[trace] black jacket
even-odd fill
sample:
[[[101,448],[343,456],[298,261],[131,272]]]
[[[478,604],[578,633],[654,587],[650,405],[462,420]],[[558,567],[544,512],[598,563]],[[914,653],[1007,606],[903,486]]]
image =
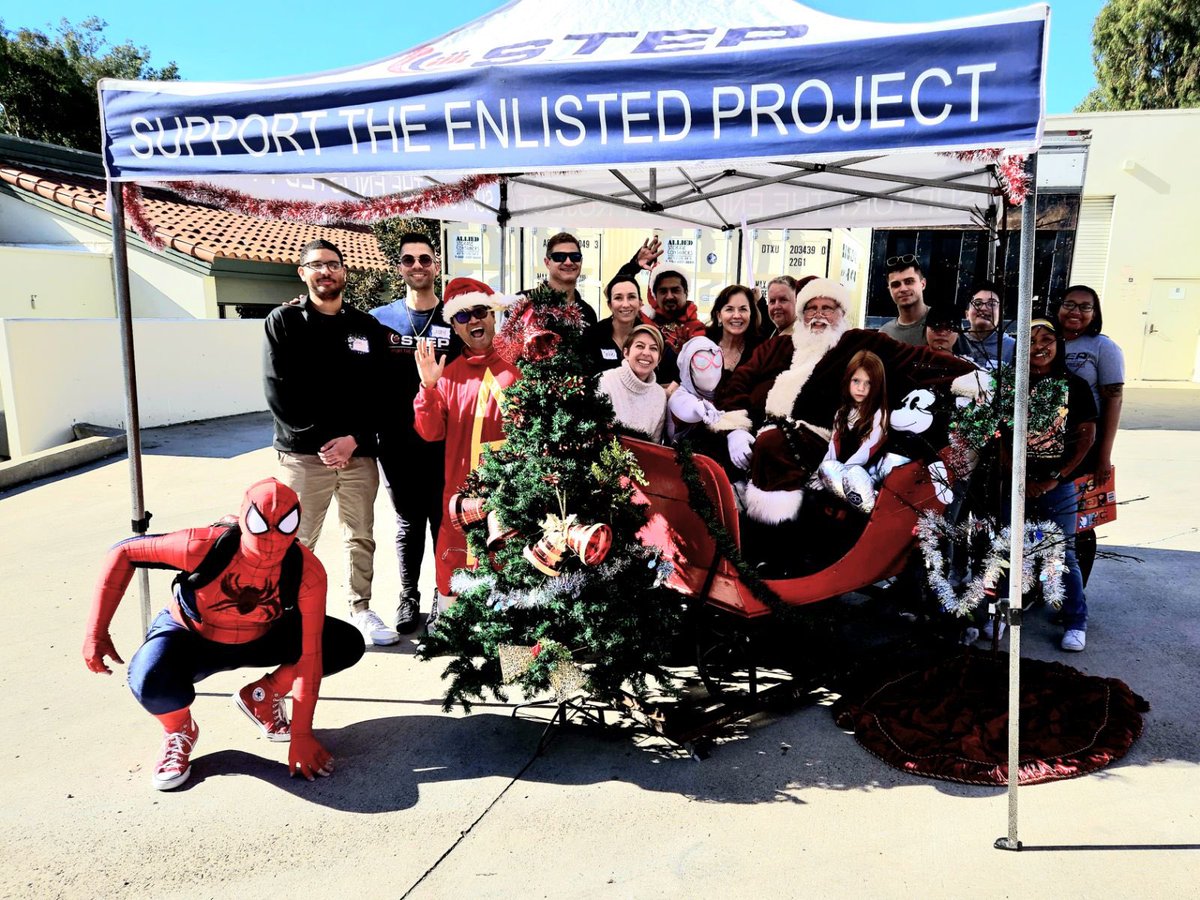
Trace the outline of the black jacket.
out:
[[[324,444],[336,437],[352,435],[358,444],[355,456],[376,456],[379,409],[375,399],[388,352],[383,327],[372,317],[346,304],[332,317],[318,312],[308,299],[302,306],[282,306],[272,311],[265,321],[264,362],[264,390],[275,424],[274,446],[277,450],[315,455]]]

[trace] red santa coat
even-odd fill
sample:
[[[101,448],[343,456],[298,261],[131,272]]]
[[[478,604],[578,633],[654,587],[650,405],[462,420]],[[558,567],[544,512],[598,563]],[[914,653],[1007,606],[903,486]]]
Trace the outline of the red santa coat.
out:
[[[501,446],[505,440],[500,404],[504,391],[520,377],[519,370],[500,356],[493,348],[480,355],[468,350],[448,365],[435,387],[421,387],[414,400],[415,429],[426,441],[446,441],[443,515],[436,546],[436,576],[438,593],[450,597],[450,579],[453,569],[470,565],[465,537],[452,526],[445,512],[450,497],[459,490],[467,475],[478,466],[484,448]]]
[[[976,371],[970,362],[926,348],[903,344],[873,330],[855,329],[845,332],[835,345],[819,357],[799,358],[791,335],[779,335],[758,346],[749,360],[736,369],[716,400],[720,409],[747,412],[756,430],[750,473],[751,488],[761,492],[799,492],[827,452],[834,416],[841,403],[841,384],[851,357],[862,349],[878,354],[886,370],[889,409],[915,388],[949,384],[958,377]],[[752,516],[767,521],[782,521],[795,516],[800,504],[798,495],[767,509],[764,514]],[[781,426],[763,429],[771,416],[789,420]]]

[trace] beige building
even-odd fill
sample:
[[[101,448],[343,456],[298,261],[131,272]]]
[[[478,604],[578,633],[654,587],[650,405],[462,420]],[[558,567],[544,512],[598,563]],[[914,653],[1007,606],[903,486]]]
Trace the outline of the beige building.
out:
[[[73,440],[73,426],[84,423],[124,428],[124,390],[113,278],[110,217],[106,209],[105,183],[99,155],[0,136],[0,262],[7,276],[0,286],[0,457],[25,458]],[[235,320],[239,304],[266,310],[302,292],[296,269],[301,246],[319,236],[339,244],[351,269],[383,269],[388,265],[370,230],[319,227],[262,220],[190,203],[163,192],[147,191],[146,215],[167,248],[156,254],[131,232],[128,255],[142,426],[147,427],[265,409],[261,375],[262,322]]]
[[[1090,132],[1090,147],[1070,282],[1091,285],[1102,297],[1103,331],[1119,344],[1125,353],[1127,382],[1200,382],[1200,184],[1200,109],[1080,114],[1050,117],[1047,130]]]

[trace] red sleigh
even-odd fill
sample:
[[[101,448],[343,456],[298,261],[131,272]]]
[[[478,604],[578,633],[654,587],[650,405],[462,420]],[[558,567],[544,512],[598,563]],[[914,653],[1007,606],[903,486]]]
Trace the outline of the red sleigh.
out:
[[[674,449],[627,438],[622,442],[634,452],[647,480],[637,498],[649,505],[649,520],[639,535],[644,543],[658,547],[675,568],[667,585],[683,594],[749,620],[770,615],[771,610],[753,595],[729,560],[721,556],[704,520],[692,504]],[[798,577],[764,581],[785,604],[800,606],[836,597],[900,574],[915,543],[914,528],[921,513],[928,510],[942,511],[933,480],[924,462],[913,462],[895,468],[880,486],[874,511],[848,548],[817,570]],[[718,520],[735,541],[740,543],[738,515],[733,488],[723,468],[707,456],[695,455],[694,460]],[[814,491],[806,501],[813,541],[821,541],[826,530],[839,528],[847,516],[860,515]]]

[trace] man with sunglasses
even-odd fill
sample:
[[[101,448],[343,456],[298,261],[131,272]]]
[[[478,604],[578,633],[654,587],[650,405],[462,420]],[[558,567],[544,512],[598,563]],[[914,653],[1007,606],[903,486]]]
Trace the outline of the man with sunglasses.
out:
[[[1002,304],[997,287],[990,281],[980,281],[974,289],[966,311],[969,328],[957,341],[954,353],[973,360],[977,366],[988,371],[994,371],[1000,363],[1011,364],[1017,343],[1012,336],[998,333],[1001,316]]]
[[[560,232],[547,239],[545,263],[547,273],[546,283],[553,289],[565,294],[580,306],[585,328],[597,324],[597,312],[584,301],[576,288],[581,273],[583,256],[578,239],[570,233]],[[646,240],[631,259],[623,265],[613,280],[625,279],[634,280],[641,270],[649,270],[663,253],[661,243],[657,237]],[[529,290],[522,290],[520,294],[526,294]]]
[[[920,264],[914,254],[890,257],[887,261],[886,277],[889,291],[898,311],[898,316],[881,326],[880,332],[900,342],[919,347],[925,346],[925,320],[928,310],[924,300],[926,282]]]
[[[336,498],[347,564],[351,619],[369,645],[395,644],[400,638],[370,607],[374,555],[373,514],[379,479],[376,462],[379,409],[368,386],[380,383],[387,346],[378,321],[342,301],[347,277],[341,250],[329,241],[317,239],[303,247],[298,273],[310,292],[300,305],[286,304],[272,311],[265,321],[264,378],[266,398],[274,419],[280,481],[296,491],[306,511],[297,536],[310,551],[315,548],[331,499]]]
[[[547,241],[544,262],[547,273],[547,282],[552,289],[563,292],[569,298],[574,299],[582,311],[585,327],[597,323],[597,312],[584,301],[577,289],[577,283],[581,274],[583,256],[578,239],[570,233],[560,232],[550,237]]]
[[[499,354],[494,347],[495,311],[503,306],[489,286],[469,277],[453,278],[445,288],[443,316],[462,343],[462,353],[448,364],[445,355],[437,354],[431,342],[422,339],[414,355],[421,385],[413,402],[415,431],[426,441],[445,442],[442,496],[439,503],[443,512],[435,550],[437,593],[426,629],[433,627],[438,612],[445,609],[452,596],[449,582],[454,569],[472,565],[464,535],[454,528],[445,513],[451,497],[460,490],[468,474],[478,466],[484,448],[501,446],[505,438],[501,405],[504,392],[519,378],[519,370]]]
[[[459,354],[461,343],[441,315],[443,306],[434,288],[440,267],[431,238],[415,231],[400,237],[398,273],[407,288],[404,296],[369,313],[384,325],[389,353],[386,379],[388,414],[381,418],[379,436],[379,467],[382,481],[393,505],[397,521],[396,548],[400,577],[400,593],[396,614],[396,631],[407,634],[415,630],[420,609],[419,577],[426,544],[425,531],[428,527],[431,542],[435,544],[442,516],[442,483],[445,449],[444,442],[426,442],[416,432],[413,420],[413,401],[421,385],[414,360],[419,341],[427,340],[434,351],[452,360]]]

